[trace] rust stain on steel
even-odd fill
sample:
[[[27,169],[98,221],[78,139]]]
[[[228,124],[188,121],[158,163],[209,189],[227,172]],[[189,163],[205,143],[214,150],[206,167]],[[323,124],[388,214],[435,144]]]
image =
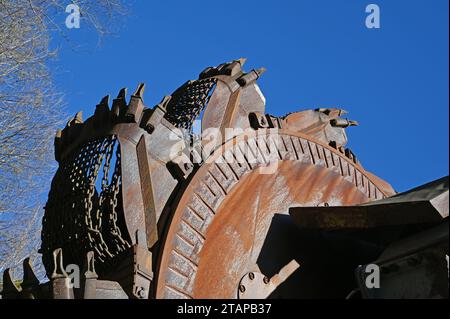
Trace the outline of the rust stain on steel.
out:
[[[349,206],[330,203],[329,207],[291,207],[289,211],[294,220],[300,227],[318,229],[348,229],[371,228],[383,226],[392,226],[416,224],[431,224],[441,221],[448,216],[448,176],[433,182],[389,198],[384,199],[359,205]]]
[[[137,156],[140,179],[141,191],[144,209],[144,214],[146,227],[147,243],[148,247],[152,247],[156,242],[158,238],[156,221],[155,202],[153,196],[153,190],[150,173],[149,162],[146,147],[145,136],[143,135],[138,143],[136,147]]]
[[[121,167],[122,171],[122,182],[123,196],[122,196],[124,215],[129,235],[132,234],[131,238],[133,243],[136,243],[134,236],[138,230],[143,228],[145,221],[143,201],[141,190],[139,169],[136,151],[136,145],[127,140],[121,140],[119,137],[122,152],[127,154],[129,156],[124,156]]]
[[[230,97],[227,105],[225,111],[224,117],[221,124],[220,129],[220,131],[223,137],[225,137],[225,129],[228,128],[234,127],[233,122],[236,117],[236,115],[240,101],[241,92],[242,91],[238,90],[234,92],[233,92]]]
[[[279,168],[280,175],[261,175],[256,172],[246,175],[227,197],[215,215],[215,219],[208,229],[206,236],[209,240],[204,244],[199,256],[200,261],[196,275],[196,284],[193,291],[193,298],[199,298],[206,297],[205,293],[214,298],[232,298],[239,280],[248,270],[251,265],[256,263],[262,246],[264,242],[274,214],[286,214],[290,206],[303,204],[310,205],[338,199],[341,194],[350,188],[347,181],[338,176],[334,177],[340,179],[342,184],[331,192],[321,193],[322,186],[328,183],[330,178],[321,172],[325,168],[313,168],[313,173],[303,184],[304,188],[297,188],[293,193],[289,188],[289,184],[295,181],[303,181],[301,177],[307,165],[299,163],[282,162]],[[353,202],[347,202],[347,204],[366,202],[367,198],[361,194],[352,198]],[[217,254],[220,249],[221,253]]]

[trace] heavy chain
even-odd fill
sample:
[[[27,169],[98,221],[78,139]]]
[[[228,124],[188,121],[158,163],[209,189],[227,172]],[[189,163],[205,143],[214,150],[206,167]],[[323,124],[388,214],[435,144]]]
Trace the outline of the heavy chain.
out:
[[[105,266],[116,256],[130,247],[130,240],[122,235],[120,219],[124,215],[119,201],[121,196],[120,148],[116,136],[108,136],[88,142],[64,162],[60,166],[53,182],[43,221],[42,242],[43,261],[48,270],[51,263],[51,254],[54,248],[63,247],[64,255],[70,263],[83,263],[85,254],[90,250],[94,250],[100,267]],[[115,167],[111,177],[110,173],[115,152]],[[96,186],[98,180],[100,183],[98,190]]]
[[[121,232],[120,228],[117,224],[118,218],[118,213],[117,209],[120,207],[118,205],[119,193],[121,189],[121,177],[120,173],[121,155],[120,150],[115,154],[117,155],[116,160],[115,168],[110,188],[110,192],[109,203],[111,207],[111,213],[109,220],[110,233],[112,236],[117,248],[117,252],[121,252],[125,250],[130,247],[129,242],[124,239]]]
[[[194,121],[204,109],[206,106],[213,89],[217,81],[217,78],[207,78],[202,80],[190,81],[181,87],[172,94],[172,98],[167,106],[167,111],[165,116],[167,120],[177,127],[187,130],[190,134],[192,130],[192,125]]]
[[[108,146],[111,142],[109,137],[108,137],[102,141],[99,151],[96,154],[91,151],[91,153],[97,156],[91,156],[89,168],[89,186],[85,198],[85,225],[88,230],[88,239],[90,244],[90,248],[96,252],[97,258],[101,261],[105,261],[106,258],[114,256],[109,251],[108,247],[103,238],[100,226],[101,222],[98,217],[99,215],[99,208],[101,197],[97,193],[95,186],[99,170],[103,162]],[[95,220],[93,220],[92,215],[93,210],[96,212]],[[93,200],[94,196],[97,201],[95,209]]]

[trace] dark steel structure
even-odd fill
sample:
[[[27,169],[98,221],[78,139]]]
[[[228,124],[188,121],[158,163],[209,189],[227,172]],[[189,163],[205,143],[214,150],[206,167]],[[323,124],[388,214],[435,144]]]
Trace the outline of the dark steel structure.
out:
[[[334,108],[308,110],[277,117],[265,114],[265,99],[256,82],[265,69],[243,72],[244,58],[203,70],[197,80],[187,82],[153,108],[144,107],[144,85],[140,84],[127,103],[124,88],[110,104],[108,95],[97,105],[93,116],[84,121],[80,112],[55,136],[55,155],[59,168],[53,180],[43,220],[41,254],[50,282],[39,284],[28,259],[24,261],[24,277],[20,288],[15,286],[7,269],[4,274],[3,298],[311,298],[333,298],[448,297],[448,281],[445,257],[448,253],[448,177],[398,195],[388,183],[365,170],[353,152],[347,148],[346,128],[358,124],[341,116],[347,112]],[[382,287],[372,290],[365,286],[367,263],[381,266]],[[66,267],[69,263],[83,268],[80,287],[73,287]],[[201,119],[200,128],[195,119]]]

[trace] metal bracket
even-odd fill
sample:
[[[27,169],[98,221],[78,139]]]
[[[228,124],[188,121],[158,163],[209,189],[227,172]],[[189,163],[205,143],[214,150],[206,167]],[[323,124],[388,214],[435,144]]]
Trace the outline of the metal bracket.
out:
[[[279,273],[275,275],[270,279],[261,273],[257,272],[250,272],[243,277],[240,282],[238,286],[238,299],[264,299],[268,298],[273,291],[291,275],[298,269],[300,265],[294,260],[291,261],[281,269]]]

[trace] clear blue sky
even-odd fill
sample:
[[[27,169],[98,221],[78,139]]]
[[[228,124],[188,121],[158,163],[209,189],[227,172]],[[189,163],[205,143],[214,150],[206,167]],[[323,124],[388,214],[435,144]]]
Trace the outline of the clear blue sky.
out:
[[[101,46],[97,46],[97,37],[83,28],[68,31],[69,40],[75,45],[85,45],[85,49],[73,51],[66,43],[61,42],[56,81],[66,95],[67,108],[71,114],[83,109],[85,115],[91,115],[100,98],[107,94],[116,95],[120,87],[128,86],[133,91],[139,81],[147,84],[145,99],[146,105],[152,106],[188,79],[194,79],[203,68],[241,57],[248,57],[247,69],[265,66],[268,70],[258,82],[267,99],[267,112],[277,115],[308,108],[327,107],[340,107],[349,111],[349,118],[360,122],[360,126],[347,129],[351,147],[367,169],[392,183],[395,189],[402,191],[448,174],[449,154],[448,31],[448,0],[399,0],[379,1],[370,0],[236,1],[213,1],[135,0],[131,6],[131,11],[116,36],[104,38]],[[381,9],[381,29],[366,29],[365,24],[365,6],[370,3],[377,3]]]

